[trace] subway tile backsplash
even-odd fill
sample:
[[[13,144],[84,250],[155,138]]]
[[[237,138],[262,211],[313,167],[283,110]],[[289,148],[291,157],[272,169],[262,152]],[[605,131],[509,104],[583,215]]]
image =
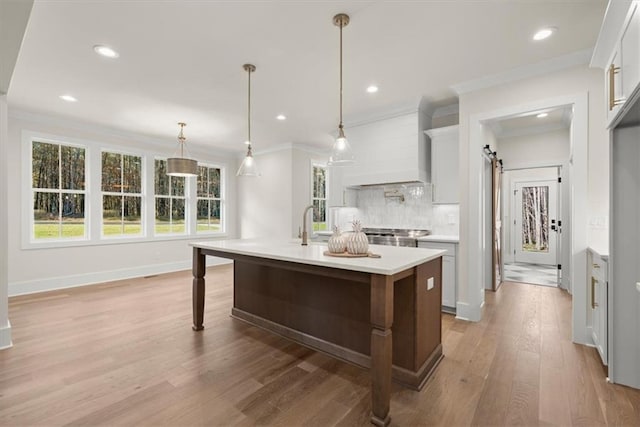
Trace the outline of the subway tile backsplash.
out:
[[[366,227],[383,228],[428,229],[434,234],[458,235],[459,229],[459,205],[432,205],[431,184],[409,183],[407,184],[395,184],[363,187],[356,190],[355,207],[343,208],[333,208],[330,213],[331,225],[338,224],[343,232],[351,229],[349,222],[358,218]]]

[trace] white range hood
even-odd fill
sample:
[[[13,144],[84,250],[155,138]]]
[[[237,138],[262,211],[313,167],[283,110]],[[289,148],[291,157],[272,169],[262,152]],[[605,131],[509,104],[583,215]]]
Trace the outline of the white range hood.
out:
[[[345,132],[355,154],[356,161],[354,165],[342,168],[342,184],[347,187],[395,183],[415,182],[430,183],[430,140],[425,136],[423,131],[429,128],[431,123],[431,117],[421,110],[417,109],[412,111],[358,125],[345,128]]]

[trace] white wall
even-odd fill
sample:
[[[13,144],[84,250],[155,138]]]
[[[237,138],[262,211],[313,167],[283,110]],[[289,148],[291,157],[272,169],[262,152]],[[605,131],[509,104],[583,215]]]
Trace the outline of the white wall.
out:
[[[8,210],[8,201],[7,197],[8,183],[8,167],[10,163],[8,156],[8,137],[7,102],[6,95],[0,95],[0,349],[10,347],[11,345],[11,327],[8,315]]]
[[[292,204],[293,184],[292,167],[293,151],[291,147],[288,147],[266,152],[254,152],[254,157],[261,176],[257,177],[237,177],[239,232],[241,238],[262,238],[285,239],[291,238],[292,230]]]
[[[505,169],[511,169],[518,168],[522,166],[528,167],[534,164],[544,164],[548,165],[557,164],[561,164],[568,161],[570,148],[570,135],[568,127],[567,129],[522,136],[517,136],[506,138],[498,138],[499,148],[498,157],[502,159]]]
[[[479,125],[475,120],[486,119],[524,107],[534,107],[551,102],[570,100],[578,100],[581,110],[576,112],[584,116],[587,131],[575,130],[575,142],[583,147],[588,144],[583,151],[572,149],[572,153],[579,153],[574,159],[574,168],[580,176],[588,169],[589,185],[584,187],[583,182],[575,183],[576,187],[588,189],[585,206],[578,206],[579,215],[584,215],[587,209],[591,215],[606,215],[608,204],[607,198],[608,172],[607,161],[608,157],[604,107],[603,71],[581,66],[460,95],[460,146],[461,218],[459,286],[459,297],[462,303],[462,312],[466,312],[473,321],[481,317],[480,305],[483,297],[477,291],[477,261],[480,257],[481,248],[478,244],[482,236],[478,235],[477,216],[479,207],[477,203],[479,190],[476,177],[469,175],[478,173],[479,159],[475,157],[477,148],[471,138],[470,127]],[[588,229],[584,220],[584,231],[582,221],[574,224],[579,234],[579,244],[574,249],[574,255],[581,263],[573,266],[576,272],[586,277],[586,246]],[[573,336],[579,343],[585,340],[586,328]]]
[[[8,233],[9,291],[12,295],[86,284],[191,268],[192,249],[187,245],[195,237],[186,237],[173,240],[168,240],[58,248],[46,248],[28,249],[23,247],[22,240],[23,221],[29,221],[28,213],[21,212],[22,200],[22,156],[23,132],[32,132],[87,142],[90,149],[99,150],[102,144],[125,150],[134,148],[162,155],[171,155],[175,146],[173,141],[162,141],[162,145],[154,144],[152,139],[136,135],[127,136],[109,132],[105,129],[78,122],[11,111],[9,122],[9,140],[7,156],[8,192],[8,204],[1,204],[11,226]],[[225,165],[227,173],[226,205],[227,236],[232,237],[236,236],[235,157],[212,157],[198,151],[191,145],[190,150],[192,155],[202,161]]]

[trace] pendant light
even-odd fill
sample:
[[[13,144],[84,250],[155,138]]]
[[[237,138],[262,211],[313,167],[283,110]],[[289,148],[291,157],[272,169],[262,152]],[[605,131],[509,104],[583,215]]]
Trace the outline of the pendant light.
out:
[[[342,70],[343,59],[342,44],[342,28],[348,25],[350,19],[348,15],[344,14],[338,14],[333,17],[333,24],[340,28],[340,113],[340,120],[338,128],[338,135],[333,145],[331,153],[328,162],[328,166],[342,166],[354,163],[355,158],[350,145],[345,135],[342,116],[343,93]]]
[[[237,176],[261,176],[257,168],[252,154],[251,135],[251,73],[256,71],[256,67],[251,64],[244,64],[243,68],[248,74],[248,103],[247,114],[248,136],[246,143],[248,145],[247,149],[247,153],[240,166],[237,172]]]
[[[180,130],[178,137],[179,151],[179,157],[175,157],[167,159],[167,175],[172,176],[197,176],[197,161],[189,158],[184,157],[186,139],[183,133],[183,129],[186,124],[187,123],[179,122]]]

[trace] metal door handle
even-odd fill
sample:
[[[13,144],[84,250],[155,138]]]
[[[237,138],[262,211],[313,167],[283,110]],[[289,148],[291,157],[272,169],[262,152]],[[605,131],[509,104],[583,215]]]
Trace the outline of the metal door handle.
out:
[[[620,67],[617,67],[612,63],[609,68],[609,111],[613,110],[614,107],[623,103],[625,101],[622,99],[615,99],[615,74],[618,74],[620,71]]]
[[[591,303],[592,309],[594,309],[599,306],[598,305],[595,301],[595,290],[596,278],[592,276],[591,281]]]

